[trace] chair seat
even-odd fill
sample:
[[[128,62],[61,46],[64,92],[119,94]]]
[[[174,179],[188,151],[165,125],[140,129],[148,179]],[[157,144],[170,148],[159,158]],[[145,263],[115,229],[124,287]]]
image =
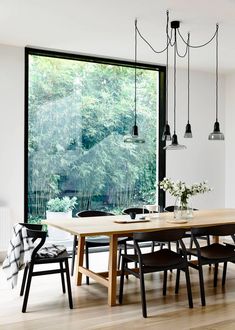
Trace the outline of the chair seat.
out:
[[[206,259],[214,259],[214,260],[218,259],[222,259],[235,258],[235,254],[234,247],[230,246],[227,246],[216,243],[203,247],[200,248],[201,254],[202,257]],[[195,256],[197,256],[197,249],[195,248],[187,250],[189,253]]]
[[[150,253],[147,253],[142,255],[143,261],[143,265],[146,267],[151,267],[158,268],[156,267],[163,268],[172,267],[172,268],[177,265],[184,261],[182,257],[180,255],[173,251],[168,249],[164,249]],[[123,255],[124,257],[125,258],[133,262],[138,262],[138,256],[136,255]]]
[[[34,264],[38,264],[51,263],[57,263],[64,260],[69,258],[69,255],[67,251],[65,249],[65,251],[59,254],[57,255],[59,256],[47,257],[41,257],[37,256],[34,261]]]

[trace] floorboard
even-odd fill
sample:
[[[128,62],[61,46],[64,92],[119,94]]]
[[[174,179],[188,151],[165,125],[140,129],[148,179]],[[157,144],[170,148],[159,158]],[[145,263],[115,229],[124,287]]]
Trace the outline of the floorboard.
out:
[[[107,289],[91,280],[90,287],[84,284],[80,287],[75,286],[75,279],[72,277],[72,286],[74,309],[69,310],[67,296],[62,294],[60,279],[59,275],[42,276],[33,278],[29,299],[27,313],[21,313],[22,299],[19,294],[22,273],[19,277],[17,289],[11,290],[6,282],[4,274],[0,270],[0,329],[8,330],[41,330],[48,329],[53,330],[64,329],[68,330],[91,329],[116,330],[132,329],[181,330],[185,329],[200,330],[226,330],[235,329],[235,265],[231,263],[228,267],[227,279],[225,288],[221,287],[222,266],[219,270],[218,288],[213,288],[213,268],[204,267],[205,282],[207,306],[201,307],[199,294],[198,275],[197,270],[190,270],[194,303],[194,308],[189,310],[185,285],[184,275],[182,272],[179,294],[175,295],[174,291],[175,277],[175,272],[168,275],[167,296],[162,296],[162,274],[147,274],[146,279],[146,284],[148,315],[147,319],[142,318],[141,309],[139,284],[138,280],[132,277],[125,281],[124,292],[123,306],[108,307],[107,302]],[[107,253],[91,254],[91,267],[97,271],[103,271],[107,269]]]

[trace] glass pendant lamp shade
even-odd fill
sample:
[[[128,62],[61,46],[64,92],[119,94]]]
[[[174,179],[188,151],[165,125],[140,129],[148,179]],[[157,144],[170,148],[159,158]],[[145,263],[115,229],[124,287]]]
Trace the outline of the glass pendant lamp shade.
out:
[[[190,123],[187,123],[185,132],[184,137],[185,138],[192,138],[192,134],[191,127]]]
[[[178,139],[176,134],[173,134],[172,139],[172,141],[170,145],[164,147],[163,149],[168,150],[182,150],[187,148],[185,147],[187,146],[178,144]]]
[[[212,133],[210,133],[208,139],[211,140],[224,140],[224,134],[220,132],[219,122],[217,120],[214,125],[214,129]]]
[[[134,125],[132,129],[132,134],[130,135],[125,136],[124,138],[124,142],[127,143],[145,143],[145,139],[140,137],[138,134],[138,126],[136,125]]]

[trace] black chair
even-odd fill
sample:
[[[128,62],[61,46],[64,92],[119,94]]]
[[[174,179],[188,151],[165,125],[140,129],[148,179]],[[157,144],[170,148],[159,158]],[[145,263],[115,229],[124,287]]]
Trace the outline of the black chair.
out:
[[[174,229],[172,230],[166,230],[143,233],[134,233],[133,237],[134,241],[134,244],[137,255],[122,254],[122,263],[120,285],[119,301],[122,305],[123,297],[124,273],[131,274],[140,279],[140,286],[142,306],[142,311],[143,317],[147,317],[145,290],[144,274],[155,272],[164,271],[164,277],[163,294],[166,295],[167,275],[167,271],[173,269],[185,270],[189,307],[192,308],[193,304],[188,266],[186,249],[182,239],[185,233],[185,229]],[[169,249],[164,248],[160,250],[149,253],[142,254],[139,244],[144,241],[159,241],[167,243],[172,241],[176,241],[180,244],[181,248],[180,252],[175,252]],[[139,270],[129,268],[128,264],[132,262],[138,262]],[[177,294],[179,286],[176,286],[175,291]]]
[[[133,207],[125,209],[124,209],[122,213],[125,214],[126,214],[130,215],[131,213],[138,214],[147,214],[150,212],[147,209],[138,207]]]
[[[193,238],[192,240],[191,232],[186,232],[185,234],[185,238],[190,238],[190,250],[193,246]],[[165,207],[164,210],[166,212],[174,212],[174,206],[172,205]],[[205,240],[207,241],[207,245],[211,244],[210,243],[210,237],[208,236],[201,236],[200,239]],[[198,209],[193,208],[193,211],[198,211]]]
[[[225,224],[227,225],[222,225],[210,227],[194,228],[192,230],[192,235],[196,248],[188,249],[187,251],[188,255],[197,257],[197,264],[189,260],[189,266],[199,271],[200,290],[201,294],[201,300],[202,306],[206,306],[203,273],[202,265],[215,265],[214,272],[214,287],[218,286],[217,285],[218,267],[219,262],[224,264],[222,280],[222,285],[225,285],[227,265],[228,262],[235,262],[235,253],[233,245],[226,245],[215,243],[205,246],[201,247],[198,241],[198,238],[201,239],[201,236],[209,235],[218,236],[231,236],[235,243],[235,224]]]
[[[89,249],[91,248],[95,248],[109,246],[110,242],[109,237],[105,236],[97,236],[95,237],[87,237],[85,241],[85,257],[86,267],[89,268]],[[79,218],[80,217],[92,217],[107,216],[114,215],[114,214],[102,211],[92,210],[86,210],[84,211],[79,212],[75,215]],[[73,248],[72,253],[72,258],[71,275],[73,276],[74,272],[75,258],[78,241],[77,236],[74,236]],[[126,252],[126,240],[127,238],[123,237],[125,238],[118,238],[119,250],[119,254],[121,249],[124,249]],[[86,277],[86,284],[90,285],[89,284],[89,277]]]
[[[67,251],[62,252],[62,253],[55,257],[42,258],[37,255],[37,253],[44,244],[46,240],[47,232],[42,231],[42,225],[28,224],[20,223],[27,228],[27,236],[33,239],[31,240],[37,244],[32,253],[31,262],[26,265],[24,271],[22,283],[20,292],[20,296],[24,296],[22,311],[24,314],[26,311],[27,305],[31,283],[32,277],[35,276],[45,275],[59,273],[61,274],[62,290],[64,294],[66,291],[65,286],[64,273],[66,274],[69,305],[70,309],[73,309],[72,297],[70,279],[68,259],[69,257]],[[57,263],[60,267],[56,269],[45,270],[41,271],[34,271],[34,266],[44,264],[52,264]]]

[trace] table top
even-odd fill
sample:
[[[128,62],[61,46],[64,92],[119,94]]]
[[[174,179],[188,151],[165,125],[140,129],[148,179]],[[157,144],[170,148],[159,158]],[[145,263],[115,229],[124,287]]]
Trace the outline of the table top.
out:
[[[173,219],[174,214],[166,212],[164,213],[160,213],[159,218],[152,219],[148,222],[126,223],[115,223],[116,220],[130,219],[129,215],[106,216],[64,219],[42,220],[42,223],[64,230],[74,235],[85,236],[105,235],[110,236],[115,234],[119,236],[130,234],[134,232],[144,232],[167,229],[177,228],[181,227],[182,228],[188,229],[196,227],[210,226],[224,224],[235,223],[235,209],[215,209],[211,210],[202,210],[193,212],[193,218],[189,219],[187,223],[179,224],[166,222]]]

